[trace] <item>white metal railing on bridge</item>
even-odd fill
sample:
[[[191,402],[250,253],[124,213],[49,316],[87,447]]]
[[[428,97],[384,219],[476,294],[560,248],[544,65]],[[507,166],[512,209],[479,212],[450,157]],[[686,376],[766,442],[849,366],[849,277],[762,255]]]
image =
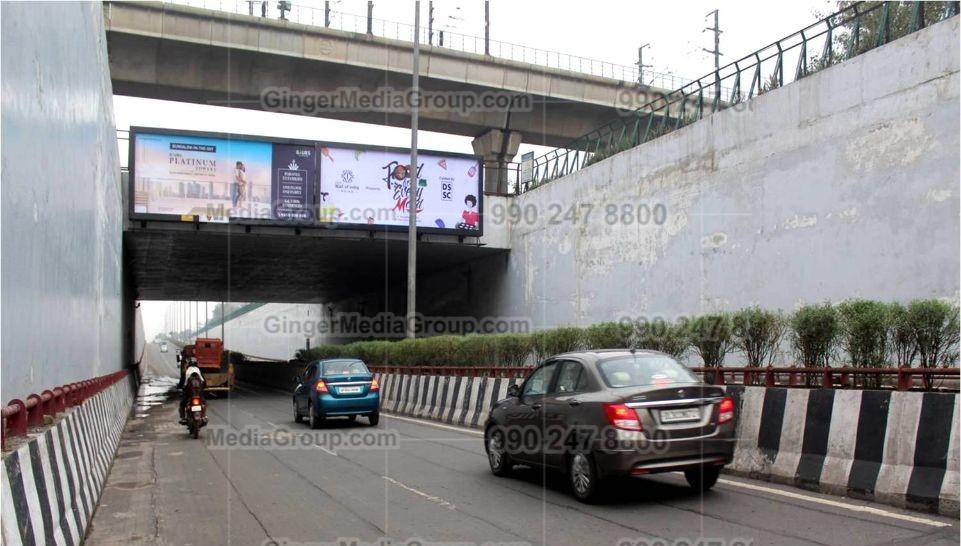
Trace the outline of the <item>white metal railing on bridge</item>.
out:
[[[487,41],[486,50],[484,37],[442,30],[429,31],[425,28],[420,28],[419,43],[443,47],[458,51],[476,54],[486,54],[498,58],[630,82],[638,82],[638,70],[636,66],[624,65],[492,39]],[[284,14],[284,19],[301,24],[326,27],[338,30],[365,34],[369,32],[375,36],[411,42],[414,36],[414,28],[409,24],[331,10],[320,7],[292,4]],[[280,15],[276,1],[269,2],[241,0],[163,0],[168,3],[240,14],[278,19]],[[672,90],[682,87],[692,81],[670,74],[646,70],[643,74],[643,84],[657,88]]]

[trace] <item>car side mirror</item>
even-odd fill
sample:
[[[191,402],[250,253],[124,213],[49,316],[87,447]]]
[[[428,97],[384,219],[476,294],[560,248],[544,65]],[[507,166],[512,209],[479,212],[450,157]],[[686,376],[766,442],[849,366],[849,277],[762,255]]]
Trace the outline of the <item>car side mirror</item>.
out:
[[[520,395],[520,386],[516,384],[514,384],[509,387],[507,391],[507,396],[510,397],[519,397]]]

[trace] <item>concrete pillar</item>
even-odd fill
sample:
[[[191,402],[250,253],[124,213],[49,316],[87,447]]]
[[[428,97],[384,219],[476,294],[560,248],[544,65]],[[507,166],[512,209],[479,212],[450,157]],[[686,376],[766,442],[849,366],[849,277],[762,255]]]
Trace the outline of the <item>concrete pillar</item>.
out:
[[[484,191],[490,193],[504,193],[508,192],[509,172],[506,165],[512,161],[518,150],[522,135],[516,131],[508,131],[497,129],[492,129],[472,140],[473,149],[475,154],[482,156],[484,163]]]

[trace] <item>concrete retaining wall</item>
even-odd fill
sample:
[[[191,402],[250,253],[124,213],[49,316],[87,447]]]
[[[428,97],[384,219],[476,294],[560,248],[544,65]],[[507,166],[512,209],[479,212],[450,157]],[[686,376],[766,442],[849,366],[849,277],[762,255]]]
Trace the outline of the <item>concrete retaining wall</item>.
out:
[[[133,401],[133,391],[130,380],[123,380],[67,412],[49,428],[35,434],[18,448],[3,456],[3,471],[0,475],[2,503],[2,537],[4,545],[37,544],[75,545],[81,543],[99,500]]]
[[[0,397],[5,401],[50,387],[112,373],[126,366],[132,349],[124,341],[124,332],[132,322],[133,301],[124,302],[122,244],[123,201],[102,10],[99,2],[1,3],[2,69],[2,295],[2,350],[3,370]]]

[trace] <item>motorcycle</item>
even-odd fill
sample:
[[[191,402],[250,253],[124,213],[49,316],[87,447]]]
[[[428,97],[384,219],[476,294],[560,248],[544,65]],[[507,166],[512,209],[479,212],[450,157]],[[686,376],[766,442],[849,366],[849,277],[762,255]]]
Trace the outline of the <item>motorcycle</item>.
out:
[[[190,399],[185,412],[189,434],[192,438],[197,439],[199,436],[199,429],[207,425],[206,408],[206,403],[201,396],[195,396]]]

